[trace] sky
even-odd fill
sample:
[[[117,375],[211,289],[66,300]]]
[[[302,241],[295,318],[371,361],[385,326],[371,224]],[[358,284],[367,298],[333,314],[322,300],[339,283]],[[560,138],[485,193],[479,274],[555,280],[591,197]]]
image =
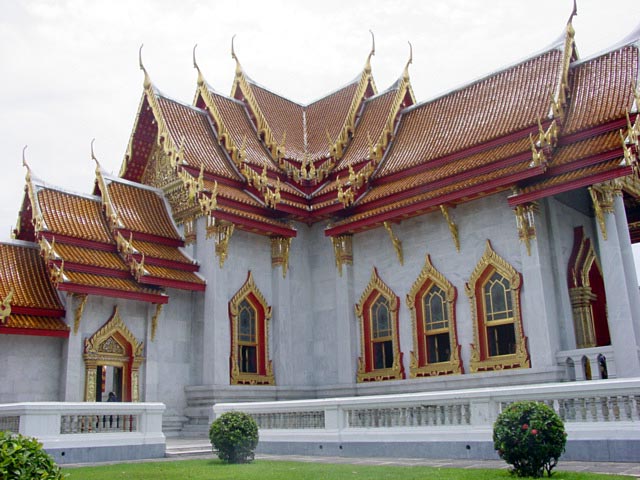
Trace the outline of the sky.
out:
[[[143,43],[142,60],[155,86],[165,94],[190,105],[195,94],[197,74],[192,65],[192,47],[197,44],[197,61],[208,83],[219,92],[229,95],[236,66],[230,55],[231,39],[235,34],[235,51],[247,75],[259,84],[294,101],[306,104],[344,85],[360,73],[371,47],[370,29],[375,33],[375,54],[371,64],[378,90],[386,89],[400,76],[409,56],[409,40],[413,47],[413,63],[410,68],[412,85],[418,101],[424,101],[537,53],[561,36],[573,6],[572,0],[327,0],[308,2],[296,0],[227,1],[211,0],[0,0],[0,147],[1,151],[0,242],[8,239],[15,225],[24,190],[23,146],[28,145],[25,156],[34,174],[53,185],[85,193],[92,191],[95,165],[90,156],[90,142],[95,137],[95,152],[104,169],[117,175],[124,156],[142,93],[143,75],[138,66],[138,49]],[[611,47],[640,25],[640,0],[578,0],[578,15],[573,19],[579,56],[586,58]],[[635,263],[640,267],[640,250]]]

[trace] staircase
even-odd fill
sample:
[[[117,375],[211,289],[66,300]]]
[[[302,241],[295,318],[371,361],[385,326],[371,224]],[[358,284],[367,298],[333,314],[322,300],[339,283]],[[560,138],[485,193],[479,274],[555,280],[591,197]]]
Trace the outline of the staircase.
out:
[[[167,438],[165,456],[168,458],[199,456],[213,456],[214,454],[210,441],[208,439],[180,438]]]

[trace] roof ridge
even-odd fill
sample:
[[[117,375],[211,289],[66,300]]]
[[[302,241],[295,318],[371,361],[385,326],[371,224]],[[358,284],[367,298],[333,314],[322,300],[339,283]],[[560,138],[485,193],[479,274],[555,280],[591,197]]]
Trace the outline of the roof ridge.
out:
[[[154,94],[159,98],[175,103],[179,105],[190,109],[200,114],[205,115],[207,113],[200,108],[194,105],[189,104],[177,99],[164,94],[156,89],[154,89]]]
[[[0,240],[0,245],[4,245],[20,247],[36,249],[39,249],[39,245],[35,242],[10,238],[6,240]]]
[[[592,61],[626,47],[635,45],[640,51],[640,22],[630,33],[620,40],[612,45],[586,57],[580,59],[572,63],[572,67]]]

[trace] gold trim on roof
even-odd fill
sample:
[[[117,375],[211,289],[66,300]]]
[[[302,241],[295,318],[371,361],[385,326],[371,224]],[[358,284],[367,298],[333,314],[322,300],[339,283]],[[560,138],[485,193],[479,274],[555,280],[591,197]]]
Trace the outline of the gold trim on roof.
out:
[[[11,304],[14,293],[13,287],[12,289],[11,287],[7,295],[0,304],[0,324],[5,324],[7,319],[11,314]]]
[[[629,114],[627,111],[626,113],[627,128],[625,134],[622,129],[619,131],[626,165],[631,166],[636,177],[640,177],[640,114],[637,115],[634,124],[632,125],[630,120]],[[637,101],[640,105],[639,93],[637,93],[634,86],[632,84],[633,91]]]
[[[614,204],[615,196],[622,194],[622,185],[614,180],[601,183],[587,188],[591,197],[595,215],[601,231],[604,240],[607,241],[607,231],[606,227],[605,214],[613,214],[614,210]]]
[[[226,260],[228,253],[228,245],[235,228],[234,224],[229,222],[218,220],[214,217],[207,217],[206,238],[214,238],[215,246],[215,253],[219,260],[219,267],[222,268]]]
[[[48,229],[41,211],[32,177],[31,169],[30,168],[26,161],[25,152],[27,146],[25,145],[23,152],[22,162],[27,171],[25,178],[27,193],[31,204],[32,216],[31,220],[36,236],[40,232]]]
[[[406,297],[406,303],[411,315],[412,322],[413,344],[414,349],[411,353],[410,372],[410,378],[463,373],[462,364],[457,336],[455,317],[455,311],[456,289],[446,277],[434,267],[428,254],[425,258],[425,263],[421,271]],[[449,361],[420,365],[418,359],[419,342],[424,340],[418,338],[418,313],[416,309],[416,303],[420,300],[421,316],[423,322],[425,317],[423,298],[416,298],[427,282],[440,287],[445,294],[446,309],[448,320],[448,330],[451,355]]]
[[[158,303],[157,305],[156,303],[156,308],[154,313],[152,317],[151,328],[151,341],[153,342],[155,339],[157,331],[158,321],[159,315],[161,314],[164,304]]]
[[[95,171],[96,177],[101,194],[102,205],[103,205],[110,229],[113,231],[117,229],[124,228],[124,225],[120,217],[111,200],[107,185],[103,176],[99,162],[95,158],[93,158],[96,163],[96,167]]]

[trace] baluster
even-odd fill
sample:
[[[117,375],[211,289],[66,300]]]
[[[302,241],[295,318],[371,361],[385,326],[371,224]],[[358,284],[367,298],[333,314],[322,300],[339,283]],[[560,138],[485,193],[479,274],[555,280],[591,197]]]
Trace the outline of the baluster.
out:
[[[612,417],[609,421],[620,421],[621,419],[621,413],[620,404],[619,402],[621,398],[620,396],[614,396],[610,398],[611,402],[611,413]]]

